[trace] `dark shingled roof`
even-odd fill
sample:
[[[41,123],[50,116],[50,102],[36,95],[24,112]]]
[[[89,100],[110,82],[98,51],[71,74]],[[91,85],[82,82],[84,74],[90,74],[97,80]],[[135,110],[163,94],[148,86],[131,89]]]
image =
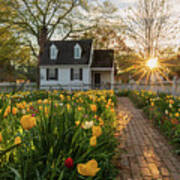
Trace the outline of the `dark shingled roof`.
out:
[[[113,67],[114,51],[112,50],[94,50],[93,61],[91,67]]]
[[[92,44],[92,40],[70,40],[68,41],[49,41],[46,46],[44,52],[41,57],[40,60],[40,65],[58,65],[65,64],[63,65],[74,64],[89,64],[91,50]],[[58,51],[58,53],[57,60],[51,60],[49,51],[50,47],[53,44],[57,47]],[[81,59],[74,59],[74,47],[77,43],[81,46],[82,50],[82,55]]]

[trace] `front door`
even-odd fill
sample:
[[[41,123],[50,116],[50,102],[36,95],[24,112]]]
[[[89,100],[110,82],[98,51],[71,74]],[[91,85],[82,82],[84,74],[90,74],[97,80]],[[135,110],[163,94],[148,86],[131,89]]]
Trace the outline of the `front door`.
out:
[[[101,78],[100,73],[95,73],[95,87],[100,87],[101,82]]]

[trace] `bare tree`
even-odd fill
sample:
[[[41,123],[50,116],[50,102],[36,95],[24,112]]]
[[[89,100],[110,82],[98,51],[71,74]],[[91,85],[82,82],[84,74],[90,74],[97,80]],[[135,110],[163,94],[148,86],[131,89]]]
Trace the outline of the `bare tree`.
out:
[[[125,29],[125,34],[127,38],[131,41],[133,45],[135,50],[144,58],[148,58],[151,56],[160,56],[159,52],[163,50],[165,48],[172,45],[172,41],[177,40],[176,36],[178,33],[179,26],[178,22],[178,18],[175,18],[172,13],[171,8],[170,1],[166,0],[138,0],[137,4],[134,5],[134,6],[127,10],[125,17],[122,20],[126,28]]]

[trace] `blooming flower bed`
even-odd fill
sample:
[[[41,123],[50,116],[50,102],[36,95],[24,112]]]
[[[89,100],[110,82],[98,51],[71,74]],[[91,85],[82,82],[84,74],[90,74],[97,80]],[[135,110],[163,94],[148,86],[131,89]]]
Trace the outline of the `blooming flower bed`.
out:
[[[157,94],[149,91],[145,91],[141,90],[143,91],[131,91],[119,92],[119,95],[122,95],[127,94],[137,107],[142,108],[148,117],[149,119],[153,120],[153,122],[170,140],[175,146],[176,152],[178,154],[180,154],[180,97],[164,94],[163,93]]]
[[[67,91],[61,92],[55,91],[51,92],[43,91],[37,91],[33,92],[29,92],[17,93],[13,95],[9,94],[1,94],[0,99],[0,179],[59,179],[57,180],[66,179],[114,179],[116,171],[111,162],[117,143],[114,137],[115,125],[115,115],[114,108],[116,101],[115,94],[111,91],[92,91],[71,93]]]

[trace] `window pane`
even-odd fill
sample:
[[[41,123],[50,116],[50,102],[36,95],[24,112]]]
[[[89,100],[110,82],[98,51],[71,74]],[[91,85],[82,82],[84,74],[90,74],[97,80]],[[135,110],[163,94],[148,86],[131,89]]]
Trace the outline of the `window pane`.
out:
[[[74,57],[77,58],[81,58],[81,51],[80,47],[75,47],[74,50]]]
[[[74,78],[75,80],[79,80],[80,78],[80,76],[79,69],[74,69]]]
[[[55,75],[55,69],[49,69],[49,78],[55,78],[56,73]]]

